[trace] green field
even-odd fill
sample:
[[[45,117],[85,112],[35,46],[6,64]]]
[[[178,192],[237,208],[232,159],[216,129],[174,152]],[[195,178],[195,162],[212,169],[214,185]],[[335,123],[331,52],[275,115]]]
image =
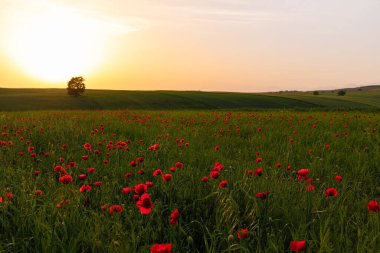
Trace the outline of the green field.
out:
[[[180,92],[134,92],[88,91],[83,98],[68,98],[62,90],[26,90],[23,96],[19,90],[2,90],[1,96],[2,110],[51,109],[150,108],[154,107],[161,110],[125,110],[0,112],[0,252],[148,252],[153,245],[159,243],[171,244],[174,252],[290,252],[294,241],[298,241],[302,252],[377,252],[380,247],[380,216],[378,203],[380,199],[380,159],[379,112],[358,111],[342,112],[271,110],[234,112],[209,110],[214,108],[263,107],[260,103],[277,108],[294,106],[314,108],[316,104],[332,103],[327,96],[313,97],[297,95],[297,99],[271,96],[229,93]],[[168,108],[187,108],[191,106],[205,110],[162,110]],[[370,94],[365,104],[378,102]],[[348,94],[342,101],[355,105]],[[180,214],[173,215],[176,208]]]
[[[41,110],[73,110],[77,109],[90,110],[138,109],[151,110],[193,109],[202,110],[230,109],[239,110],[266,109],[300,109],[304,110],[313,109],[328,109],[351,110],[355,109],[366,110],[380,110],[380,90],[348,92],[346,96],[341,97],[336,95],[336,93],[326,92],[316,97],[309,92],[300,93],[265,93],[261,94],[243,93],[219,92],[179,91],[122,91],[100,90],[86,90],[85,95],[81,97],[72,97],[68,96],[65,89],[3,89],[0,89],[0,111]]]

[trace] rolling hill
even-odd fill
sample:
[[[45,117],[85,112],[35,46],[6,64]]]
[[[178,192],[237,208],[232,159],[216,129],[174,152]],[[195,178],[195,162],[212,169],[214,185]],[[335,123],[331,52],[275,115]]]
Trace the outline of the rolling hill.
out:
[[[337,96],[336,92],[330,91],[322,91],[319,95],[315,95],[311,92],[258,93],[209,92],[193,91],[126,91],[104,90],[86,90],[85,95],[81,97],[72,97],[68,96],[65,89],[16,89],[0,88],[0,111],[48,110],[91,110],[114,109],[145,109],[149,110],[182,109],[199,109],[203,110],[212,109],[238,109],[242,110],[257,109],[339,109],[346,110],[357,109],[380,110],[380,89],[352,90],[348,91],[346,96]]]

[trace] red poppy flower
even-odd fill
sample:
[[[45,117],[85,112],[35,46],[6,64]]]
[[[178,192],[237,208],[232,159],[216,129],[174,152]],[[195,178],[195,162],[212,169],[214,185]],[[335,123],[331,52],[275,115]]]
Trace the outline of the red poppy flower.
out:
[[[216,179],[220,176],[220,172],[218,171],[211,171],[209,176],[212,178]]]
[[[338,196],[338,191],[334,188],[327,188],[325,192],[325,195],[328,196]]]
[[[60,165],[58,165],[54,167],[54,171],[61,174],[66,174],[67,173],[65,169]]]
[[[313,183],[314,179],[312,178],[308,178],[305,180],[307,184],[311,185]]]
[[[170,224],[172,225],[176,225],[178,224],[178,220],[180,216],[180,214],[178,210],[179,209],[175,209],[171,214],[170,216],[171,220],[170,218]]]
[[[154,244],[150,249],[150,253],[171,253],[172,251],[172,244]]]
[[[133,159],[132,161],[130,161],[129,165],[132,167],[136,167],[137,164],[136,163]]]
[[[69,162],[66,167],[69,168],[76,168],[77,166],[78,165],[74,162]]]
[[[84,149],[90,151],[92,150],[92,147],[90,143],[85,143],[84,145]]]
[[[304,240],[300,240],[302,241],[291,241],[290,244],[290,250],[294,252],[296,252],[303,251],[304,250],[306,246],[306,241]]]
[[[145,183],[149,189],[150,188],[153,187],[153,183],[149,181],[145,182]]]
[[[162,170],[161,169],[157,169],[153,172],[153,176],[155,176],[155,177],[162,174]]]
[[[342,180],[342,176],[338,175],[337,175],[333,178],[335,178],[336,182],[341,182]]]
[[[86,161],[87,159],[88,161],[89,156],[88,155],[84,155],[83,154],[82,159]]]
[[[98,182],[94,182],[93,184],[95,187],[99,187],[104,183],[101,181],[96,181]]]
[[[150,198],[149,194],[145,193],[144,193],[136,203],[136,205],[139,209],[141,213],[142,214],[146,215],[149,214],[154,207],[154,206]]]
[[[170,219],[170,220],[169,224],[172,225],[178,225],[178,220],[176,219]]]
[[[162,176],[162,180],[165,182],[170,181],[172,177],[172,174],[163,174]]]
[[[367,207],[369,211],[376,212],[380,212],[380,207],[379,203],[375,200],[371,200],[371,202],[370,200]]]
[[[159,144],[154,144],[150,146],[149,149],[150,150],[157,151],[159,147]]]
[[[175,167],[182,169],[184,168],[184,164],[180,162],[176,162],[175,165]]]
[[[204,176],[205,177],[202,177],[201,181],[204,182],[208,182],[208,177]]]
[[[255,160],[257,163],[262,162],[262,158],[261,157],[257,157],[259,158],[255,158],[257,159]]]
[[[81,174],[78,176],[80,180],[85,180],[86,179],[86,175],[85,174]]]
[[[220,189],[227,187],[228,183],[228,181],[226,180],[222,180],[219,184],[219,188],[222,188]]]
[[[253,174],[253,170],[250,169],[247,171],[247,175],[252,175]]]
[[[12,200],[14,197],[14,196],[11,192],[7,192],[6,195],[6,196],[8,200]]]
[[[4,197],[0,196],[0,203],[3,203],[3,198]]]
[[[248,237],[248,230],[247,228],[243,228],[237,231],[237,238],[240,240],[244,239]]]
[[[219,146],[215,146],[214,149],[216,151],[220,150],[219,149]]]
[[[179,219],[180,215],[179,211],[180,210],[176,209],[171,213],[170,218],[173,219]]]
[[[176,170],[176,168],[175,167],[171,167],[169,170],[172,172],[175,172]]]
[[[144,193],[147,193],[147,185],[145,184],[139,184],[134,186],[134,191],[135,193],[140,195]]]
[[[303,180],[301,179],[306,179],[309,172],[309,170],[304,168],[303,168],[297,171],[297,177],[298,181]]]
[[[218,162],[215,162],[213,170],[215,170],[220,171],[224,169],[224,165]]]
[[[121,205],[113,205],[109,207],[109,212],[112,216],[114,213],[122,213],[123,209]]]
[[[36,196],[42,196],[43,195],[43,191],[41,190],[36,190],[35,193]]]
[[[104,211],[107,209],[109,204],[105,204],[101,206],[101,210]]]
[[[88,192],[92,190],[91,186],[89,185],[82,185],[80,188],[80,192],[83,193],[84,192]]]
[[[59,181],[63,184],[68,184],[72,182],[73,180],[72,176],[70,175],[65,175],[61,177],[60,176]]]
[[[307,176],[308,172],[309,174],[309,170],[304,168],[303,168],[299,170],[298,169],[297,174],[304,177]]]
[[[266,199],[268,195],[268,192],[259,192],[255,195],[259,198],[262,199]]]
[[[143,163],[144,162],[144,158],[142,157],[137,157],[136,160],[137,163]]]
[[[255,176],[261,176],[263,172],[263,169],[261,168],[259,168],[255,170],[254,173]]]
[[[88,171],[88,173],[93,173],[95,170],[95,168],[89,168]]]
[[[132,173],[131,172],[127,172],[124,174],[124,178],[128,178],[132,177]]]
[[[37,175],[41,174],[41,170],[36,170],[35,169],[34,174]]]
[[[315,191],[315,186],[311,184],[306,186],[306,191]]]
[[[65,205],[69,204],[69,200],[63,200],[57,204],[56,207],[58,207],[58,208],[64,205]]]
[[[132,188],[130,187],[126,187],[122,189],[122,193],[125,195],[127,195],[131,193],[132,192]]]

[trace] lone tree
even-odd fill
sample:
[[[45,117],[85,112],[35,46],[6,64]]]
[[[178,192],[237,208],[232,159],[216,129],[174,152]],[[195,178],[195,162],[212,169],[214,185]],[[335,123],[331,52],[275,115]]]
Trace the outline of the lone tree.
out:
[[[85,85],[83,82],[86,80],[81,76],[77,77],[75,77],[71,78],[71,79],[68,83],[67,90],[68,94],[72,96],[80,96],[83,92],[84,94],[85,89]]]
[[[346,93],[346,91],[344,90],[339,90],[338,92],[338,96],[344,96]]]

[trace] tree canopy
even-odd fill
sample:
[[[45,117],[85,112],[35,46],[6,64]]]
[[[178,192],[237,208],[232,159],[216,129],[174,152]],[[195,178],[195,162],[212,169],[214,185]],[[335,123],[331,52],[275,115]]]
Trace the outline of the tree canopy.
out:
[[[67,87],[67,91],[69,95],[74,96],[80,96],[85,90],[85,85],[84,83],[85,79],[81,76],[77,76],[79,77],[72,77],[70,81],[68,82]]]

